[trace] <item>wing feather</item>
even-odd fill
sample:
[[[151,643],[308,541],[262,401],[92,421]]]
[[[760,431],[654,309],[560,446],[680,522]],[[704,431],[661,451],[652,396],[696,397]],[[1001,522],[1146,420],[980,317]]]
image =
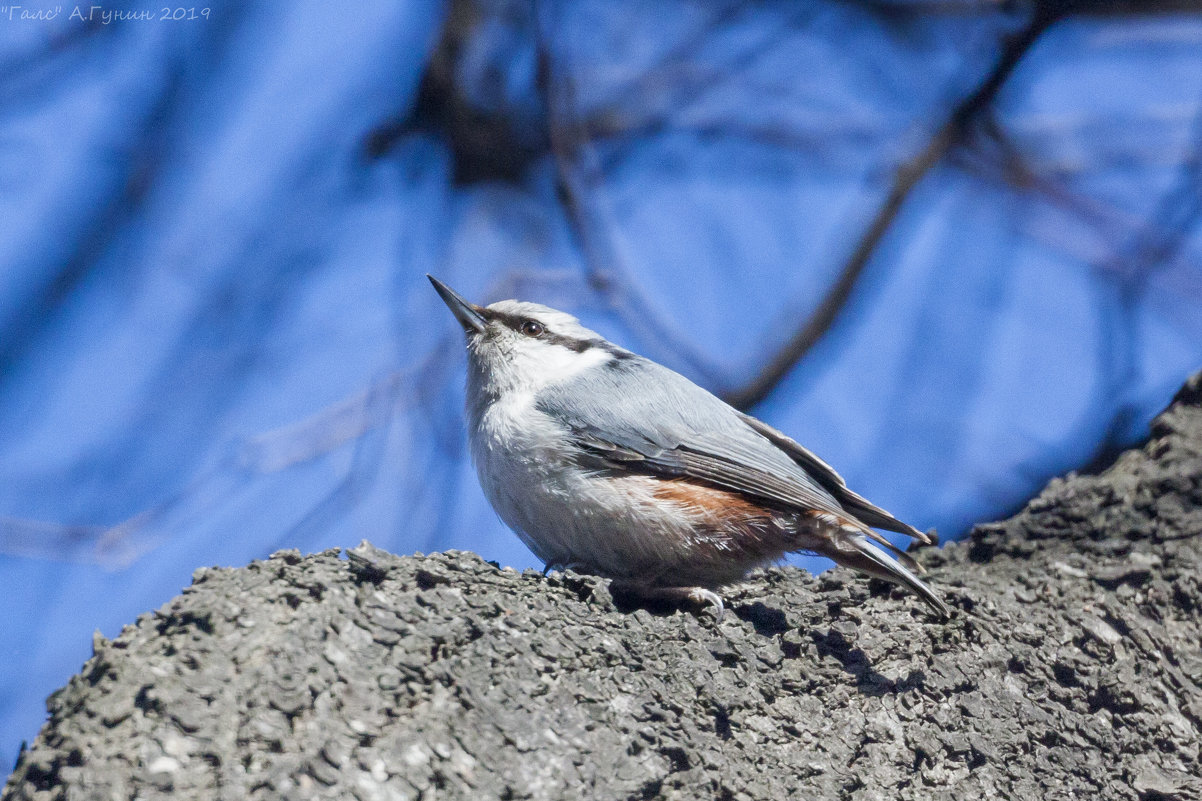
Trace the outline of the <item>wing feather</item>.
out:
[[[864,523],[870,526],[905,534],[925,544],[934,544],[934,538],[905,523],[848,488],[843,478],[832,468],[809,450],[778,430],[749,415],[740,414],[745,423],[765,437],[789,456],[832,495],[845,510]]]
[[[767,433],[776,431],[744,415],[668,368],[624,351],[614,362],[541,390],[536,407],[561,423],[589,458],[589,466],[675,478],[691,478],[784,508],[825,512],[862,526],[857,514],[840,502],[842,498],[858,499],[866,510],[877,509],[850,491],[830,467],[777,431],[776,435],[811,457],[802,460]]]

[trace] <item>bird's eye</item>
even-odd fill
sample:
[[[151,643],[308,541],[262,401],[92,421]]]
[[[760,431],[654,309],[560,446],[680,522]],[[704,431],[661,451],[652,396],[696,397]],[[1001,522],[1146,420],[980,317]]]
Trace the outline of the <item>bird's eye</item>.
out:
[[[520,329],[521,333],[527,336],[534,337],[542,335],[545,331],[545,327],[539,322],[532,320],[526,320],[521,324]]]

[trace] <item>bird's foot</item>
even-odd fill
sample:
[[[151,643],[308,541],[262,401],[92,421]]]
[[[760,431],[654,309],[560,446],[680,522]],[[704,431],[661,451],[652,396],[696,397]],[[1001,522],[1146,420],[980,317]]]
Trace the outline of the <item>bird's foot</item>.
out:
[[[715,611],[716,619],[720,621],[724,617],[725,609],[722,598],[716,593],[702,587],[649,587],[636,590],[642,597],[650,599],[661,599],[679,602],[683,601],[703,605],[707,604],[712,606]]]

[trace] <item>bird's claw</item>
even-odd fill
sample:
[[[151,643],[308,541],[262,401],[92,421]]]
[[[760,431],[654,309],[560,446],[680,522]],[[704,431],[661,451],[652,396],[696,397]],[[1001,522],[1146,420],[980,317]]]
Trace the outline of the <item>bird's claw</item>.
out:
[[[725,613],[724,602],[718,594],[702,587],[655,587],[651,588],[642,588],[637,592],[644,597],[651,599],[661,599],[680,602],[685,601],[697,604],[710,605],[715,609],[715,616],[717,621],[721,621]]]
[[[690,588],[687,596],[689,600],[701,604],[709,603],[716,609],[716,620],[721,621],[725,613],[724,603],[721,597],[716,593],[707,589],[698,587]]]

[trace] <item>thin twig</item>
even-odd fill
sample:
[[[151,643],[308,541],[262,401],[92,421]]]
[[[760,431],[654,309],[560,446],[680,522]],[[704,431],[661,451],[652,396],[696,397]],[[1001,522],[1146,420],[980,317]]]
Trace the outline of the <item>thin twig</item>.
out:
[[[593,233],[593,228],[605,229],[592,223],[596,215],[589,203],[585,174],[597,183],[595,163],[589,161],[590,152],[586,145],[591,135],[587,124],[575,114],[574,86],[566,69],[557,70],[558,65],[552,63],[551,50],[536,13],[535,25],[539,69],[538,80],[547,113],[550,144],[556,172],[557,192],[570,230],[581,250],[587,278],[592,288],[602,296],[607,304],[642,341],[659,346],[672,355],[705,383],[717,386],[719,369],[667,321],[661,318],[638,289],[609,238]],[[553,80],[558,71],[559,79],[553,87]]]
[[[1021,60],[1045,31],[1063,15],[1061,11],[1040,5],[1027,25],[1007,42],[994,68],[976,90],[959,103],[920,153],[897,169],[890,191],[840,273],[815,311],[745,387],[725,394],[724,399],[737,408],[747,410],[763,401],[792,369],[828,331],[847,302],[858,279],[916,185],[948,152],[959,140],[970,123],[993,102],[999,91]]]

